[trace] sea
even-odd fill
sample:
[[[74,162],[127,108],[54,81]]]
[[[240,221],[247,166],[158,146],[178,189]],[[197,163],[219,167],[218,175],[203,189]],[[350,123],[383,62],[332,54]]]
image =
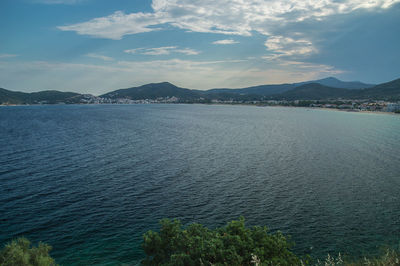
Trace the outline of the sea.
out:
[[[143,234],[149,230],[158,231],[161,218],[179,218],[184,226],[193,223],[200,223],[210,228],[224,226],[228,222],[243,216],[248,226],[259,225],[268,227],[271,233],[281,231],[295,243],[294,252],[300,255],[308,254],[317,258],[340,253],[356,257],[377,254],[385,247],[400,247],[400,115],[344,112],[303,108],[180,104],[146,104],[140,105],[64,105],[0,107],[0,246],[22,235],[35,243],[42,241],[53,246],[51,254],[60,265],[138,265],[145,255],[141,247]]]

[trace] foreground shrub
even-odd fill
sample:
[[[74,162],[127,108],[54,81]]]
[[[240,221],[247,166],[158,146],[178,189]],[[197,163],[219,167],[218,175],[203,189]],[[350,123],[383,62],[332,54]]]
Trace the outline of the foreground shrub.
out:
[[[39,243],[37,247],[31,246],[31,242],[25,238],[18,238],[5,246],[0,252],[0,266],[45,266],[56,265],[54,259],[51,258],[49,253],[52,247],[46,244]]]
[[[250,228],[245,227],[244,217],[227,224],[225,227],[218,228],[214,230],[209,229],[199,224],[191,224],[185,229],[183,229],[179,220],[174,220],[164,219],[160,221],[161,228],[160,233],[149,231],[144,235],[143,248],[146,254],[146,258],[141,262],[145,265],[302,265],[301,260],[294,254],[290,250],[292,243],[288,241],[280,232],[273,234],[269,234],[267,228],[257,226]]]
[[[367,258],[367,257],[362,258],[355,261],[347,258],[343,258],[340,253],[337,257],[331,256],[328,254],[326,258],[322,261],[318,260],[315,266],[374,266],[400,266],[400,250],[386,249],[384,253],[380,256]]]

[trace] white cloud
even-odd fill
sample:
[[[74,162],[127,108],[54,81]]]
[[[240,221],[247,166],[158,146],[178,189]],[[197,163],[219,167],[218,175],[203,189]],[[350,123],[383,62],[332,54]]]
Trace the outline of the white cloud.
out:
[[[0,59],[7,58],[11,58],[16,57],[19,55],[13,54],[0,54]]]
[[[111,57],[106,56],[98,54],[92,53],[86,54],[87,57],[95,58],[96,59],[100,59],[104,61],[111,61],[115,60]]]
[[[226,45],[235,44],[239,43],[239,42],[232,39],[223,39],[225,40],[220,40],[212,42],[212,44],[221,45]]]
[[[295,39],[293,38],[281,36],[271,36],[265,43],[265,45],[270,53],[271,54],[261,57],[274,65],[284,67],[288,69],[293,69],[306,71],[310,71],[314,73],[325,73],[331,75],[339,74],[344,73],[344,71],[336,69],[332,66],[323,64],[316,64],[302,61],[300,60],[305,58],[311,54],[317,52],[317,50],[309,40],[302,38]]]
[[[172,52],[170,51],[177,48],[174,46],[170,46],[168,47],[163,47],[153,48],[145,49],[142,53],[142,54],[147,55],[168,55]]]
[[[154,55],[168,55],[172,53],[180,53],[188,55],[198,55],[200,52],[196,50],[188,48],[179,48],[176,46],[165,46],[167,47],[147,48],[140,48],[130,49],[124,50],[125,53],[132,54]]]
[[[140,52],[138,51],[140,51],[145,48],[137,48],[135,49],[128,49],[124,50],[124,52],[130,54],[135,54]]]
[[[283,68],[292,73],[297,73],[302,72],[306,75],[313,78],[317,78],[322,76],[342,74],[346,72],[330,65],[313,63],[300,61],[309,55],[318,51],[309,40],[303,39],[297,39],[281,36],[271,36],[264,44],[271,53],[271,54],[263,56],[262,59],[266,60],[269,64],[273,64],[277,68]],[[303,80],[309,80],[308,78]]]
[[[317,50],[313,45],[311,41],[304,39],[294,39],[289,37],[279,36],[270,36],[265,43],[266,48],[273,53],[270,57],[272,59],[280,57],[293,57],[306,56],[311,54],[317,52]]]
[[[181,49],[176,49],[175,52],[184,54],[189,55],[196,55],[200,54],[200,52],[196,50],[188,48],[185,48]]]

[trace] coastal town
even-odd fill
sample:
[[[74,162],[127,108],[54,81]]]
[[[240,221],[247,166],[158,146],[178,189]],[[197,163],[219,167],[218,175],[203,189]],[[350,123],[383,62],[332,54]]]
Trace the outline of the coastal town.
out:
[[[168,104],[172,103],[176,104],[181,103],[192,104],[190,103],[209,104],[227,104],[234,105],[238,104],[264,106],[284,106],[301,107],[334,109],[357,112],[361,111],[382,112],[400,113],[400,102],[395,102],[379,100],[370,100],[362,99],[358,100],[348,99],[322,100],[253,100],[249,101],[232,99],[222,100],[214,99],[210,100],[203,98],[198,98],[200,99],[190,101],[181,99],[174,96],[170,97],[159,97],[155,99],[146,99],[134,100],[127,98],[119,98],[115,99],[99,97],[85,93],[82,98],[80,103],[83,104]]]
[[[369,100],[350,100],[341,99],[337,100],[328,101],[314,100],[310,100],[304,101],[300,100],[288,101],[280,101],[272,100],[266,102],[266,105],[277,106],[287,106],[304,107],[319,108],[336,109],[356,112],[361,111],[391,112],[400,112],[400,102],[393,102],[378,100],[379,101]],[[263,102],[259,104],[264,104]]]
[[[125,105],[134,104],[217,104],[240,105],[271,106],[298,107],[316,108],[325,109],[333,109],[352,112],[363,112],[361,111],[375,112],[400,113],[400,101],[368,100],[370,99],[343,99],[321,100],[248,100],[226,99],[209,99],[200,97],[200,98],[193,100],[181,99],[175,96],[167,97],[158,97],[154,99],[137,99],[137,100],[126,98],[111,98],[95,96],[90,94],[83,94],[73,102],[57,102],[57,104],[121,104]],[[40,105],[53,104],[47,101],[40,101],[30,105]],[[14,104],[2,103],[1,105],[16,105]]]

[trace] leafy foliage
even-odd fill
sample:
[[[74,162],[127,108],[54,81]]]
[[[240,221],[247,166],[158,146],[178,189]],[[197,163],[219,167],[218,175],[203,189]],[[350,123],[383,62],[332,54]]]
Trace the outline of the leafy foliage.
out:
[[[250,228],[246,228],[244,218],[230,222],[224,227],[218,228],[214,230],[209,229],[199,224],[191,224],[185,229],[183,229],[179,220],[174,220],[164,219],[160,221],[161,229],[159,233],[151,231],[148,231],[144,236],[143,248],[146,254],[146,258],[141,262],[145,265],[301,265],[301,260],[289,250],[293,245],[280,232],[273,234],[269,234],[267,227],[261,227],[257,226]]]
[[[0,265],[5,266],[45,266],[56,265],[54,259],[50,257],[49,253],[52,247],[43,243],[39,243],[37,247],[31,246],[31,242],[25,238],[18,238],[5,246],[0,252]]]

